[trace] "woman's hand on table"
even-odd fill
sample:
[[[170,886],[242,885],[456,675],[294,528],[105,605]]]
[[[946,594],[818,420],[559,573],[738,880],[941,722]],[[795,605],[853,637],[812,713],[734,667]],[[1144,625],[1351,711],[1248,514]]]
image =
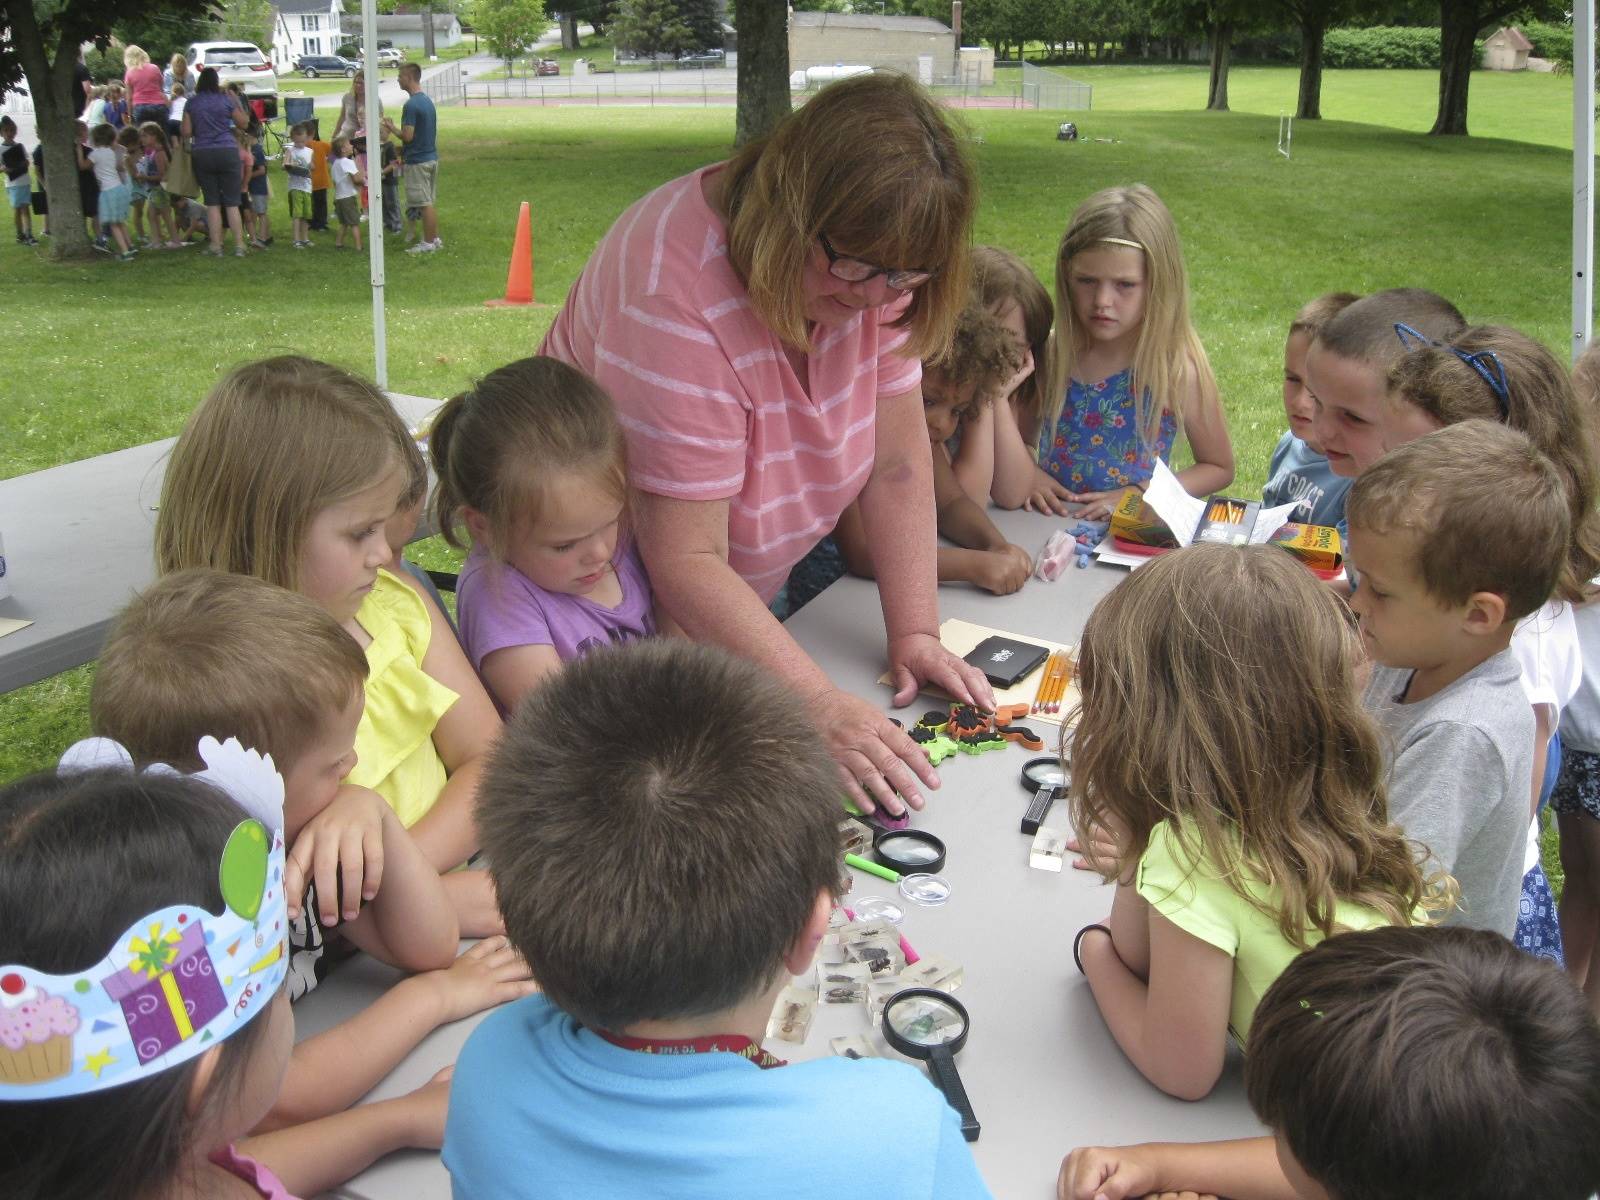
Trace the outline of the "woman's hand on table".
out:
[[[882,807],[893,816],[902,815],[907,805],[920,811],[925,802],[918,782],[934,790],[940,785],[937,775],[920,746],[871,704],[834,688],[818,695],[810,705],[813,718],[837,764],[847,794],[865,814]]]
[[[994,708],[993,690],[982,671],[953,654],[941,644],[936,636],[929,634],[911,634],[890,641],[888,648],[891,684],[894,689],[892,704],[898,708],[910,704],[925,685],[944,691],[958,701],[990,711]]]

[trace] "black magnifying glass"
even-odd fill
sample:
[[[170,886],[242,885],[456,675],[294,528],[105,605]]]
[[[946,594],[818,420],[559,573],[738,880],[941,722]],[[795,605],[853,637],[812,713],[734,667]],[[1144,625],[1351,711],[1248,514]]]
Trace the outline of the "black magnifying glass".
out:
[[[936,873],[944,866],[947,850],[942,840],[922,830],[902,829],[881,831],[874,837],[873,850],[879,861],[902,874]]]
[[[968,1142],[977,1141],[981,1130],[954,1063],[954,1056],[966,1042],[969,1026],[969,1016],[964,1006],[947,993],[931,988],[911,988],[896,993],[886,1003],[882,1020],[883,1032],[889,1045],[903,1055],[926,1062],[931,1077],[959,1116],[962,1135]]]
[[[1034,835],[1049,815],[1051,808],[1056,801],[1065,798],[1071,779],[1070,769],[1057,756],[1040,756],[1029,760],[1023,767],[1020,781],[1023,788],[1031,793],[1031,799],[1020,823],[1020,831],[1027,835]]]

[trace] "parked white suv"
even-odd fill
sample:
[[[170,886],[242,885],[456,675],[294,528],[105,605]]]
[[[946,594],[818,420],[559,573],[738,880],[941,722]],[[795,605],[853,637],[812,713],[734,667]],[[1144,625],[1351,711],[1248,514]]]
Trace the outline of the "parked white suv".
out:
[[[254,44],[242,42],[200,42],[189,45],[184,55],[196,73],[206,67],[216,68],[221,86],[236,82],[242,85],[246,100],[260,100],[265,103],[265,116],[269,119],[276,116],[278,105],[278,83],[276,73],[268,57]]]

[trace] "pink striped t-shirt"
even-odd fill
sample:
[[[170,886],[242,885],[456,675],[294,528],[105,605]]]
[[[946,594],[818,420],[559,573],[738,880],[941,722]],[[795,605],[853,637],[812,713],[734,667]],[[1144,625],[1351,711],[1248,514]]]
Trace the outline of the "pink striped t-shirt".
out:
[[[690,500],[729,500],[729,564],[768,602],[781,588],[791,567],[825,535],[866,483],[873,464],[877,399],[909,391],[921,381],[920,364],[897,353],[909,331],[891,326],[911,297],[816,331],[816,347],[805,359],[807,379],[797,377],[778,338],[761,321],[728,257],[725,223],[705,201],[701,180],[720,163],[658,187],[627,210],[597,246],[539,351],[587,371],[613,396],[629,443],[631,484],[648,493]]]

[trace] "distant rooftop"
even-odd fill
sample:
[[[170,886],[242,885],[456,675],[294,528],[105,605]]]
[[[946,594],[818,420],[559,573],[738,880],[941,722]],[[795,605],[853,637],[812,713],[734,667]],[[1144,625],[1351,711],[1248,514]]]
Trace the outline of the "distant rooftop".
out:
[[[815,12],[794,12],[790,19],[795,27],[825,27],[939,34],[950,34],[951,28],[935,19],[915,16],[901,16]]]

